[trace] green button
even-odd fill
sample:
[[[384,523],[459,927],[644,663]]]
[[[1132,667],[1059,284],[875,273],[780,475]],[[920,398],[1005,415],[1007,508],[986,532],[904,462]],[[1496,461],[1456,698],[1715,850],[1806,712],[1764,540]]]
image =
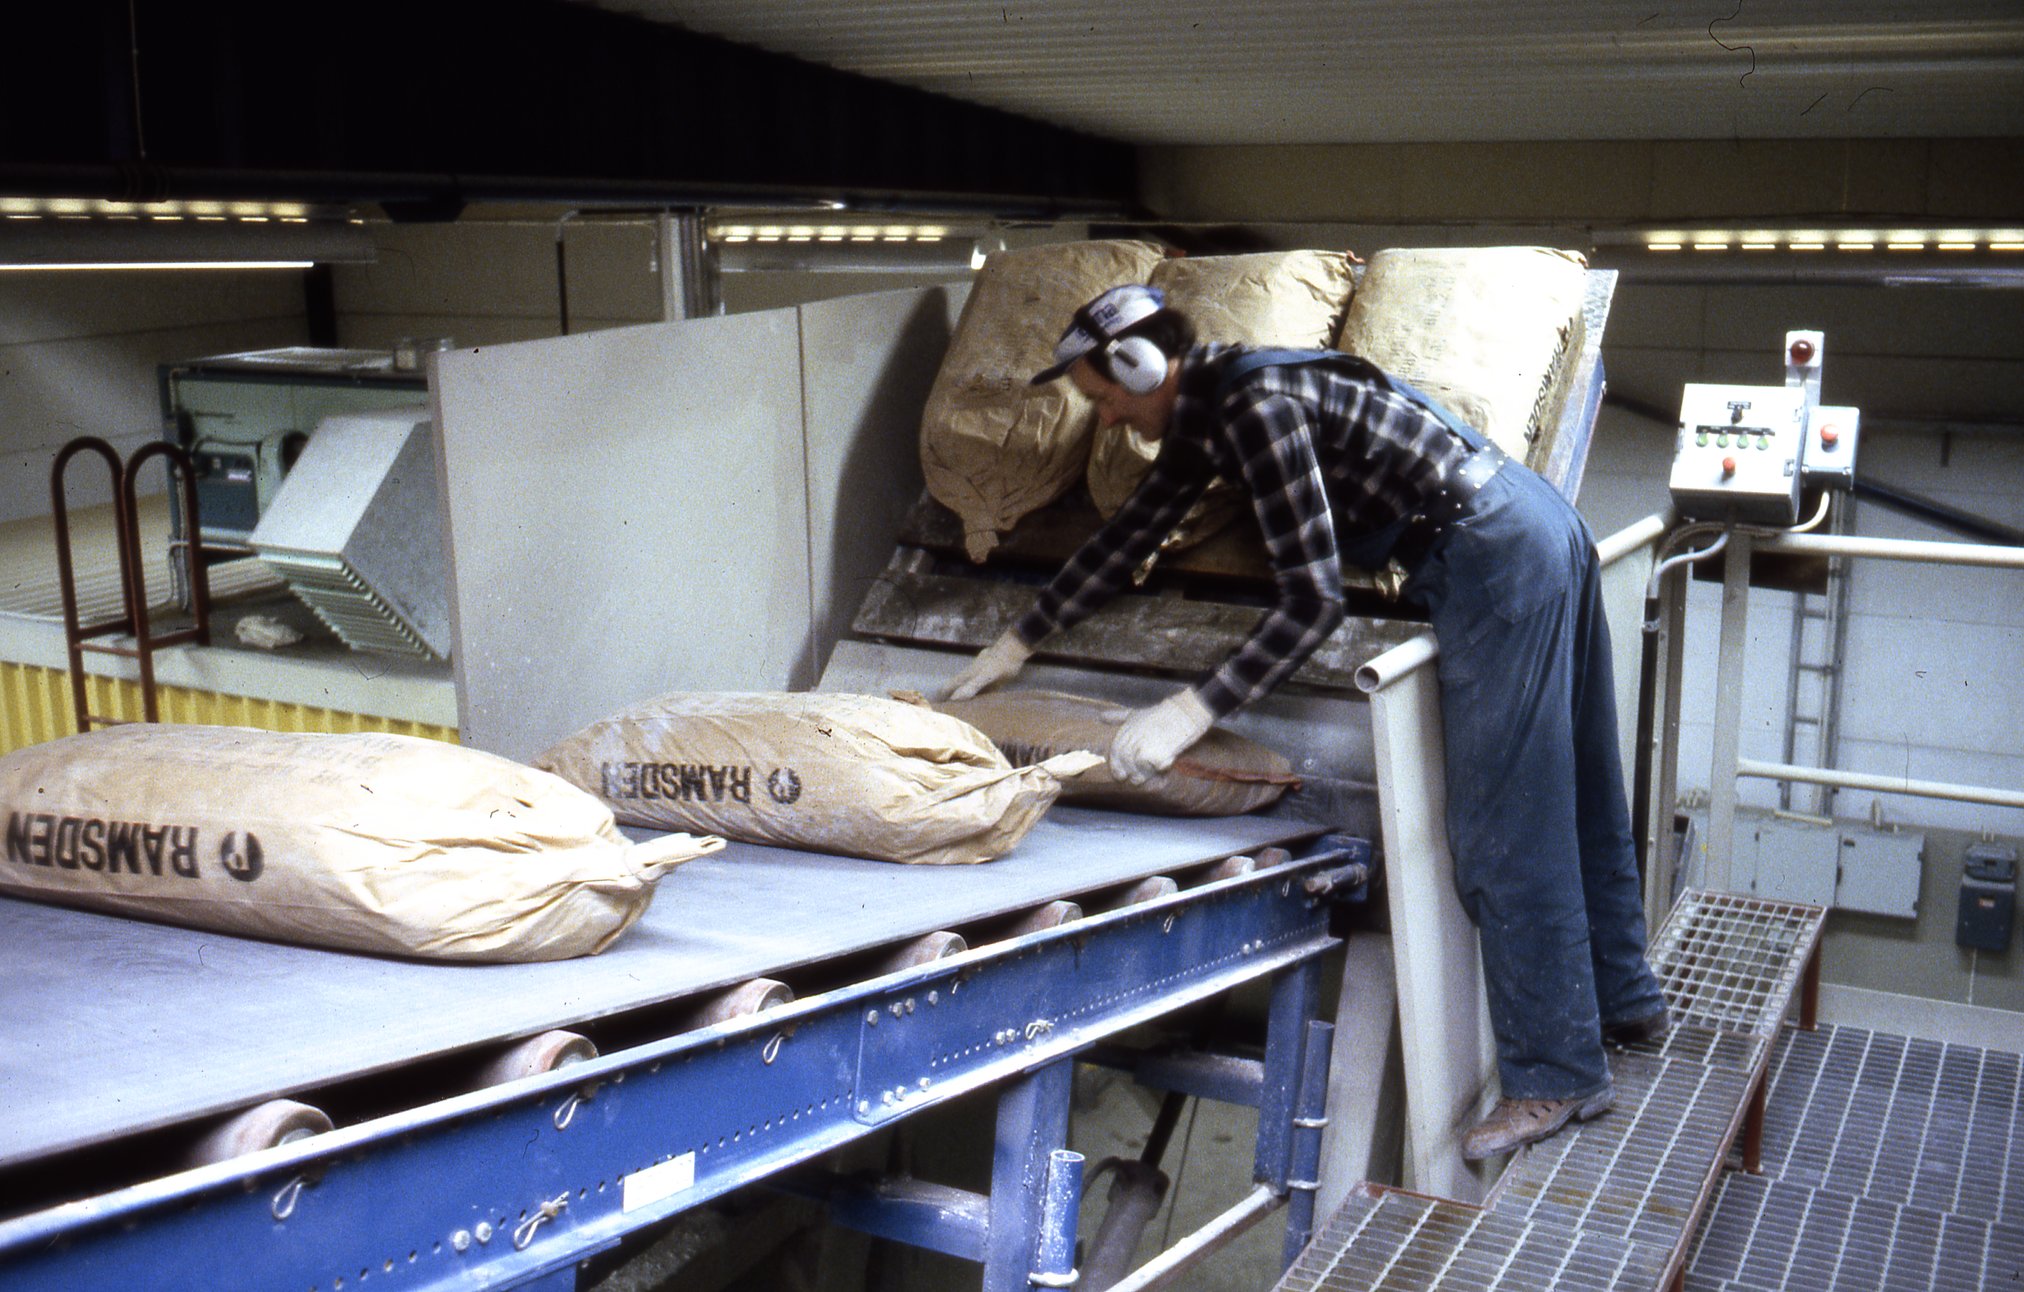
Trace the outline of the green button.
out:
[[[1702,432],[1697,435],[1696,442],[1697,446],[1705,447],[1709,441],[1709,437],[1706,432]]]

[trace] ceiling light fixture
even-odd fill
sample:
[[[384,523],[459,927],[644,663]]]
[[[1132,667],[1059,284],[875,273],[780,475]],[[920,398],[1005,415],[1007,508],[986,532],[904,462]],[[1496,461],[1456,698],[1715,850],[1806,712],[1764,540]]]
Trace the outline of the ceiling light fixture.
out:
[[[140,261],[0,263],[0,272],[147,271],[306,270],[317,262],[305,260],[284,261],[224,260],[202,260],[198,261]]]
[[[1957,228],[1762,228],[1679,228],[1640,230],[1597,230],[1592,234],[1597,250],[1624,248],[1654,253],[1671,253],[1687,249],[1711,253],[1733,251],[1760,253],[1773,251],[1812,252],[1832,247],[1846,252],[1888,251],[1898,253],[1916,253],[1936,250],[1957,253],[1980,251],[2009,252],[2024,249],[2024,230]]]
[[[376,250],[365,228],[344,218],[346,213],[334,208],[315,209],[300,203],[213,202],[117,203],[78,199],[0,196],[0,267],[22,270],[93,268],[301,268],[317,263],[369,263]]]

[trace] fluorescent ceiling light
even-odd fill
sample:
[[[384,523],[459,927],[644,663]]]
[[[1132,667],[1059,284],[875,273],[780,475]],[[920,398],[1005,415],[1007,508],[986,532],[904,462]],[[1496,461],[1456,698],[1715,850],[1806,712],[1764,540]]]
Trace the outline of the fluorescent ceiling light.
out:
[[[28,272],[197,270],[202,271],[237,270],[301,270],[311,268],[316,261],[236,261],[214,260],[207,261],[56,262],[16,263],[0,263],[0,272]]]
[[[2024,249],[2024,232],[2013,228],[1847,228],[1793,227],[1709,228],[1597,229],[1591,234],[1597,249],[1631,248],[1654,253],[1670,253],[1688,249],[1711,253],[1735,251],[1761,253],[1769,251],[1812,252],[1832,247],[1847,252],[1889,251],[1899,253],[1939,250],[1954,253],[1979,251],[2008,252]]]

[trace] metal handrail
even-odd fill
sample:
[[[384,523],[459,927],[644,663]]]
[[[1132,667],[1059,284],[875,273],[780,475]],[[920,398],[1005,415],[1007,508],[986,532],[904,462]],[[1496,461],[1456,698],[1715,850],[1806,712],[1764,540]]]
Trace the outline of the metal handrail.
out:
[[[202,543],[194,538],[181,546],[190,592],[193,625],[158,637],[151,633],[138,527],[137,481],[140,467],[153,457],[164,457],[180,486],[182,507],[192,535],[200,534],[194,463],[186,450],[163,441],[144,446],[122,465],[117,451],[103,438],[86,436],[69,441],[56,454],[51,467],[52,512],[74,714],[79,734],[96,725],[112,725],[122,720],[90,712],[83,655],[86,650],[136,659],[139,674],[144,721],[160,721],[152,654],[165,647],[184,643],[209,644],[209,590]],[[107,465],[112,485],[116,562],[123,614],[91,625],[81,623],[65,485],[68,464],[83,451],[97,454]],[[135,638],[132,646],[101,644],[96,639],[125,634]]]

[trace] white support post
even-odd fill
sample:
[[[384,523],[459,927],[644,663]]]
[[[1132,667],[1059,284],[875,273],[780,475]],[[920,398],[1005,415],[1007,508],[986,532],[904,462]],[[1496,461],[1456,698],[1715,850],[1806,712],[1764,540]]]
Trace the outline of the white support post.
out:
[[[1743,679],[1747,641],[1750,567],[1755,544],[1748,530],[1731,530],[1725,563],[1710,777],[1710,802],[1703,872],[1705,887],[1719,892],[1731,889],[1736,814]]]
[[[1359,684],[1369,691],[1381,827],[1392,928],[1407,1097],[1404,1185],[1421,1192],[1470,1202],[1485,1198],[1491,1176],[1461,1158],[1459,1137],[1484,1108],[1495,1083],[1495,1055],[1476,933],[1456,893],[1445,825],[1445,765],[1433,638],[1428,634],[1380,656],[1359,673]]]

